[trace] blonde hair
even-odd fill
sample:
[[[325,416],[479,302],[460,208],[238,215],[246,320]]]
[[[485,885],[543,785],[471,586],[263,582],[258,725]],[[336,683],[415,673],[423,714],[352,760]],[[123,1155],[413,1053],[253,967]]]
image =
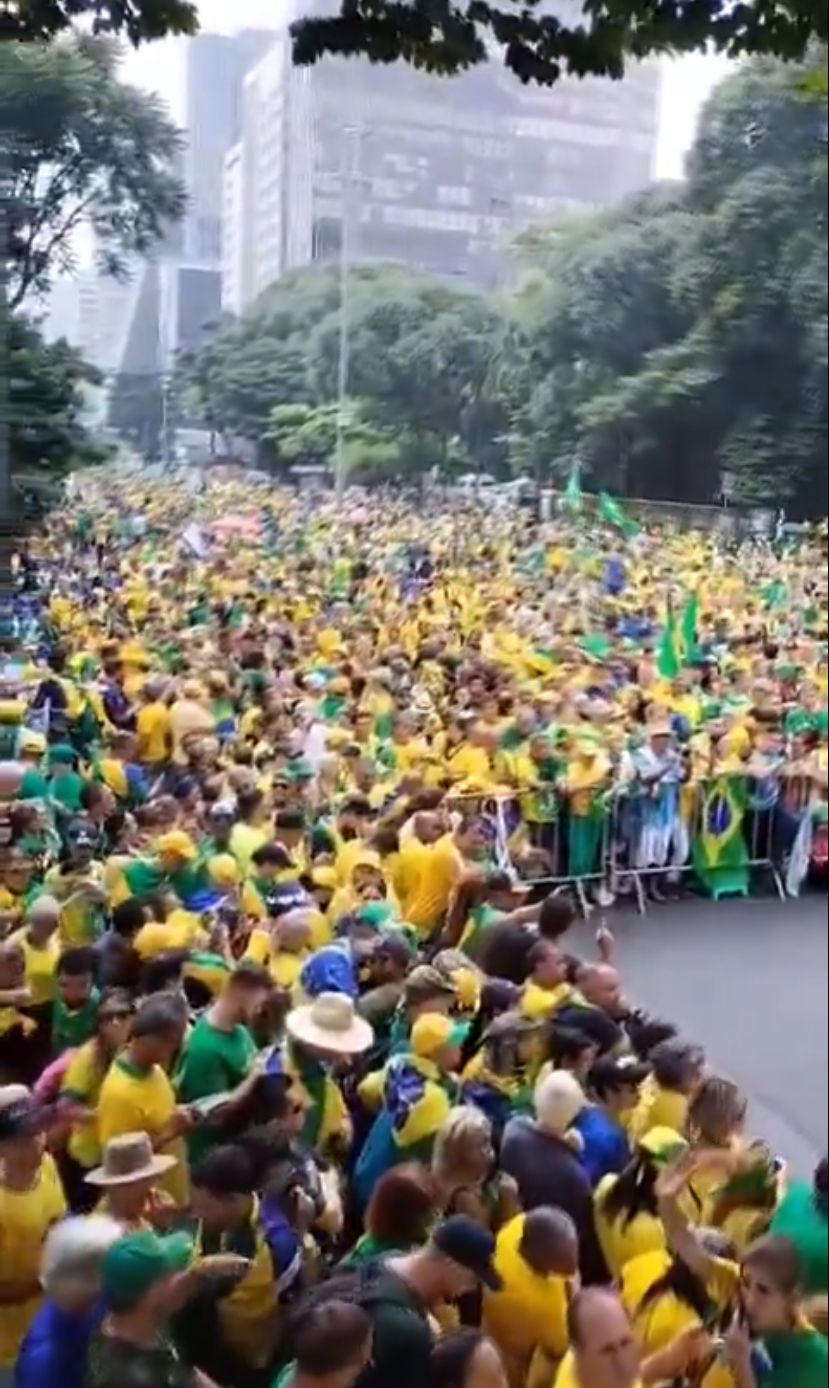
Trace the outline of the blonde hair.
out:
[[[747,1108],[747,1100],[735,1083],[719,1076],[708,1076],[702,1083],[689,1102],[686,1120],[686,1135],[692,1143],[713,1146],[723,1145],[744,1124]]]
[[[436,1137],[433,1158],[433,1170],[438,1178],[454,1175],[468,1165],[470,1148],[478,1149],[492,1140],[492,1129],[489,1120],[481,1110],[471,1105],[452,1107]]]

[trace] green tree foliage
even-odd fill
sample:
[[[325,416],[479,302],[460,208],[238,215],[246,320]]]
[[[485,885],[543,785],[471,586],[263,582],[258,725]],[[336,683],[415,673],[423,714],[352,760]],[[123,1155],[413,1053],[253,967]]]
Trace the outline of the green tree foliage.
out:
[[[98,375],[64,339],[47,344],[36,326],[21,315],[10,319],[8,348],[9,438],[13,478],[21,489],[57,479],[72,468],[105,460],[108,451],[96,445],[84,424],[85,391],[99,380]]]
[[[520,249],[528,278],[513,307],[513,328],[524,340],[511,380],[518,441],[538,465],[565,470],[567,454],[580,453],[592,483],[632,494],[692,500],[712,500],[724,480],[742,500],[787,502],[795,511],[814,512],[826,509],[825,467],[827,346],[825,105],[804,93],[802,68],[758,59],[718,87],[704,114],[689,164],[687,183],[671,191],[657,188],[609,212],[525,237]]]
[[[685,182],[651,188],[610,209],[531,229],[516,244],[517,284],[504,299],[464,292],[397,266],[363,267],[353,273],[350,292],[348,385],[364,428],[372,428],[380,476],[394,467],[407,476],[430,469],[510,471],[564,484],[576,457],[589,490],[710,503],[728,486],[739,499],[774,505],[785,503],[793,514],[819,514],[826,509],[827,310],[826,101],[809,86],[813,67],[756,58],[718,88],[705,111]],[[189,388],[201,398],[208,427],[276,447],[277,466],[298,457],[331,455],[340,345],[339,284],[335,268],[299,272],[275,284],[240,320],[227,322],[189,368]]]
[[[95,33],[123,34],[134,44],[172,34],[192,34],[198,29],[197,6],[190,0],[6,0],[0,9],[0,42],[12,39],[27,41],[45,41],[64,31],[77,22],[90,22]]]
[[[735,3],[731,0],[694,0],[694,4],[677,4],[675,0],[589,0],[583,5],[543,8],[539,0],[497,6],[488,0],[446,0],[441,5],[424,0],[403,4],[396,0],[342,0],[339,15],[301,19],[293,26],[294,58],[298,64],[313,64],[326,54],[352,56],[365,53],[372,62],[404,61],[434,73],[453,74],[490,59],[493,43],[501,47],[504,62],[522,81],[553,85],[562,75],[622,77],[627,59],[668,52],[702,51],[709,45],[732,56],[767,54],[789,59],[802,59],[813,39],[827,39],[827,8],[825,0],[759,0],[755,3]]]
[[[278,460],[284,464],[311,467],[334,468],[340,405],[333,402],[317,405],[298,403],[273,406],[265,437],[273,444]],[[400,453],[397,441],[371,421],[371,411],[365,402],[349,399],[344,402],[342,414],[343,454],[346,473],[350,481],[366,482],[380,480],[395,473],[399,469]]]
[[[501,323],[496,307],[478,295],[461,293],[427,277],[395,266],[358,268],[351,277],[349,313],[349,390],[360,402],[361,420],[378,431],[371,444],[372,462],[382,469],[391,463],[387,441],[392,435],[405,470],[420,471],[449,461],[468,467],[473,456],[496,464],[504,449],[496,440],[507,422],[502,406],[489,389]],[[340,292],[337,272],[332,267],[295,273],[271,288],[241,320],[224,325],[204,351],[183,366],[188,384],[196,386],[211,412],[208,424],[227,436],[240,435],[257,443],[265,437],[272,441],[273,407],[325,405],[336,398],[340,337]]]
[[[5,249],[9,304],[14,311],[28,295],[45,293],[55,273],[72,268],[77,229],[85,224],[93,228],[103,271],[119,275],[130,253],[147,253],[184,209],[184,190],[174,168],[181,140],[158,98],[118,81],[119,52],[114,42],[83,36],[47,45],[0,43],[0,128],[3,132],[6,229]]]

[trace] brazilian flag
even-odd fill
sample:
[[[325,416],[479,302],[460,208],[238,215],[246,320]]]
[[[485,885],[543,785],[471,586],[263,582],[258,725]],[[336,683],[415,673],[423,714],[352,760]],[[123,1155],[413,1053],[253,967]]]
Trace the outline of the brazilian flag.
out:
[[[657,666],[660,676],[665,679],[674,679],[684,666],[693,663],[697,654],[697,627],[699,616],[699,598],[697,593],[692,593],[687,598],[679,621],[673,609],[669,609],[666,623],[657,657]]]
[[[694,868],[701,885],[711,896],[746,894],[748,889],[749,855],[743,831],[747,801],[747,790],[745,777],[724,774],[716,777],[703,788],[699,828],[693,847]]]

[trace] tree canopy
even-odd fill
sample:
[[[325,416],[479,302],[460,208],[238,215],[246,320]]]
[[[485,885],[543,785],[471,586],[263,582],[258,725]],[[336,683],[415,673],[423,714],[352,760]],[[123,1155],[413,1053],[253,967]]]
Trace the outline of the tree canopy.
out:
[[[29,41],[45,41],[61,33],[78,21],[91,23],[94,32],[126,36],[134,44],[172,34],[193,34],[198,28],[197,5],[190,0],[7,0],[0,8],[0,42],[10,39]]]
[[[731,0],[693,0],[693,4],[670,0],[584,0],[583,5],[549,8],[537,0],[497,5],[488,0],[449,0],[437,5],[428,0],[342,0],[339,15],[301,19],[292,26],[295,63],[312,65],[325,55],[367,55],[371,61],[387,63],[401,60],[431,72],[450,75],[490,59],[495,44],[502,50],[504,63],[521,81],[552,85],[563,75],[622,77],[627,59],[641,59],[657,53],[702,51],[711,46],[731,56],[770,55],[788,59],[803,59],[812,41],[827,39],[827,8],[825,0],[757,0],[753,3],[735,3]]]
[[[184,209],[184,190],[175,168],[181,139],[158,98],[118,81],[119,52],[114,42],[83,36],[48,45],[0,44],[0,125],[4,131],[7,233],[5,248],[9,302],[13,310],[29,295],[45,293],[55,273],[72,268],[78,227],[91,226],[103,271],[115,274],[123,273],[128,255],[147,253]]]
[[[685,183],[657,185],[610,209],[531,228],[517,240],[514,288],[500,298],[467,292],[398,266],[366,266],[353,271],[349,319],[349,420],[363,446],[348,455],[363,476],[482,469],[503,475],[531,473],[543,481],[562,482],[577,457],[587,486],[626,494],[712,503],[725,491],[750,502],[787,505],[794,514],[818,514],[827,507],[825,462],[827,349],[826,107],[803,84],[807,67],[757,58],[719,86],[704,111]],[[339,345],[339,281],[333,266],[296,272],[270,288],[242,318],[225,322],[201,354],[182,365],[189,396],[210,428],[252,441],[275,468],[332,459]]]
[[[500,6],[489,0],[449,0],[437,5],[428,0],[342,0],[339,14],[302,18],[293,26],[294,60],[299,64],[313,64],[325,55],[367,55],[371,61],[387,63],[401,60],[431,72],[451,75],[487,60],[498,45],[506,65],[521,81],[552,85],[564,74],[622,77],[626,60],[667,52],[703,51],[711,45],[731,56],[764,55],[802,59],[813,39],[826,40],[828,22],[826,0],[754,0],[750,3],[716,0],[589,0],[551,12],[538,0],[508,0]],[[0,39],[47,40],[79,22],[91,25],[93,32],[126,36],[134,44],[171,34],[193,34],[199,29],[196,0],[7,0],[0,8]]]

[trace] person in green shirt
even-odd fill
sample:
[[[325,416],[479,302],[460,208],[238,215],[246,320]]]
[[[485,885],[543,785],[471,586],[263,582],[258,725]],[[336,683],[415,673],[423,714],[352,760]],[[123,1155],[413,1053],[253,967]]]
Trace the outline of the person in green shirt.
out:
[[[221,993],[197,1022],[187,1041],[181,1061],[176,1083],[180,1103],[187,1106],[220,1095],[228,1095],[228,1105],[222,1105],[223,1120],[242,1104],[249,1094],[258,1072],[256,1065],[256,1047],[248,1025],[266,1002],[271,990],[269,975],[263,967],[250,961],[244,961],[235,967]],[[189,1158],[193,1164],[220,1140],[220,1132],[206,1125],[198,1127],[187,1136]]]
[[[829,1293],[829,1165],[825,1156],[815,1170],[813,1182],[794,1180],[790,1183],[771,1223],[770,1233],[788,1238],[794,1246],[797,1252],[802,1289],[807,1296]]]
[[[68,744],[60,743],[53,746],[50,750],[48,759],[50,775],[49,784],[49,794],[52,800],[65,810],[73,814],[79,814],[83,809],[82,793],[86,780],[77,772],[77,752]]]
[[[299,1318],[294,1335],[295,1360],[279,1373],[272,1388],[352,1388],[371,1361],[373,1335],[372,1322],[365,1310],[352,1302],[333,1300],[322,1306],[312,1307]]]
[[[95,985],[95,956],[91,948],[79,947],[65,951],[59,959],[56,974],[56,994],[52,1014],[52,1052],[58,1056],[71,1049],[77,1049],[96,1034],[100,994]]]

